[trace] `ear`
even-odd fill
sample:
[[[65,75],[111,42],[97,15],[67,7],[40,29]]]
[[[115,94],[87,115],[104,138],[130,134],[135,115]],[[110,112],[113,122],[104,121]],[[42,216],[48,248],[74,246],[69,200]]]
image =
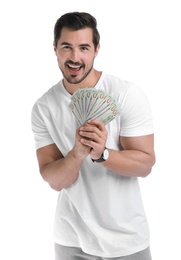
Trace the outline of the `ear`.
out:
[[[100,47],[100,43],[99,43],[95,51],[95,57],[96,57],[99,51]]]
[[[55,42],[53,42],[53,46],[56,57],[57,55],[57,48]]]

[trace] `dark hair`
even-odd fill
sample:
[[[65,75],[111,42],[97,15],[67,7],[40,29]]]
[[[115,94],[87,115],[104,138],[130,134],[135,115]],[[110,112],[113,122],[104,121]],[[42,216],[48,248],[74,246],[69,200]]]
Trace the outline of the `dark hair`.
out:
[[[71,13],[67,13],[61,16],[57,21],[54,28],[54,43],[56,47],[61,34],[62,28],[65,27],[69,28],[73,30],[78,30],[86,28],[91,28],[93,31],[93,43],[96,50],[98,43],[99,45],[100,38],[99,31],[98,33],[97,26],[97,22],[95,18],[91,15],[89,13],[81,12],[69,12]]]

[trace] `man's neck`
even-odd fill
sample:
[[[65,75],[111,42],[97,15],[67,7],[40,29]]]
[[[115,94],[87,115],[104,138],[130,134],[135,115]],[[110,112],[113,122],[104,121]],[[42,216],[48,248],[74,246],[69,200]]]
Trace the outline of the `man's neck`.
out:
[[[79,89],[87,87],[90,88],[96,87],[95,86],[99,80],[101,76],[102,72],[95,70],[94,69],[91,73],[91,75],[88,75],[84,80],[77,84],[72,84],[68,82],[67,81],[64,77],[63,82],[63,83],[66,90],[71,94],[72,94],[78,90]]]

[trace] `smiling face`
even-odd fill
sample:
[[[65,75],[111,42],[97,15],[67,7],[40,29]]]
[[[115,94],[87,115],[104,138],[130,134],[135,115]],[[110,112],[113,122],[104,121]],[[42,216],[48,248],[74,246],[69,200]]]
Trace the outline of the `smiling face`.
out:
[[[59,67],[63,75],[64,79],[64,84],[78,84],[84,81],[87,81],[87,78],[91,78],[91,74],[94,72],[93,66],[94,60],[97,54],[99,49],[99,44],[96,51],[93,42],[93,34],[91,28],[87,28],[79,30],[74,31],[68,28],[64,27],[61,32],[60,38],[57,44],[54,48],[57,58]]]

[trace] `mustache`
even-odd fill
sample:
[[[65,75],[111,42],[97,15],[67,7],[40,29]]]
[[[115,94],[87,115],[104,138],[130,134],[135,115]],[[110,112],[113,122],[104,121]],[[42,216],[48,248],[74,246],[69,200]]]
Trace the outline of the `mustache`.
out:
[[[71,65],[78,66],[82,66],[83,68],[84,64],[79,62],[74,62],[71,60],[69,60],[65,62],[65,65]]]

